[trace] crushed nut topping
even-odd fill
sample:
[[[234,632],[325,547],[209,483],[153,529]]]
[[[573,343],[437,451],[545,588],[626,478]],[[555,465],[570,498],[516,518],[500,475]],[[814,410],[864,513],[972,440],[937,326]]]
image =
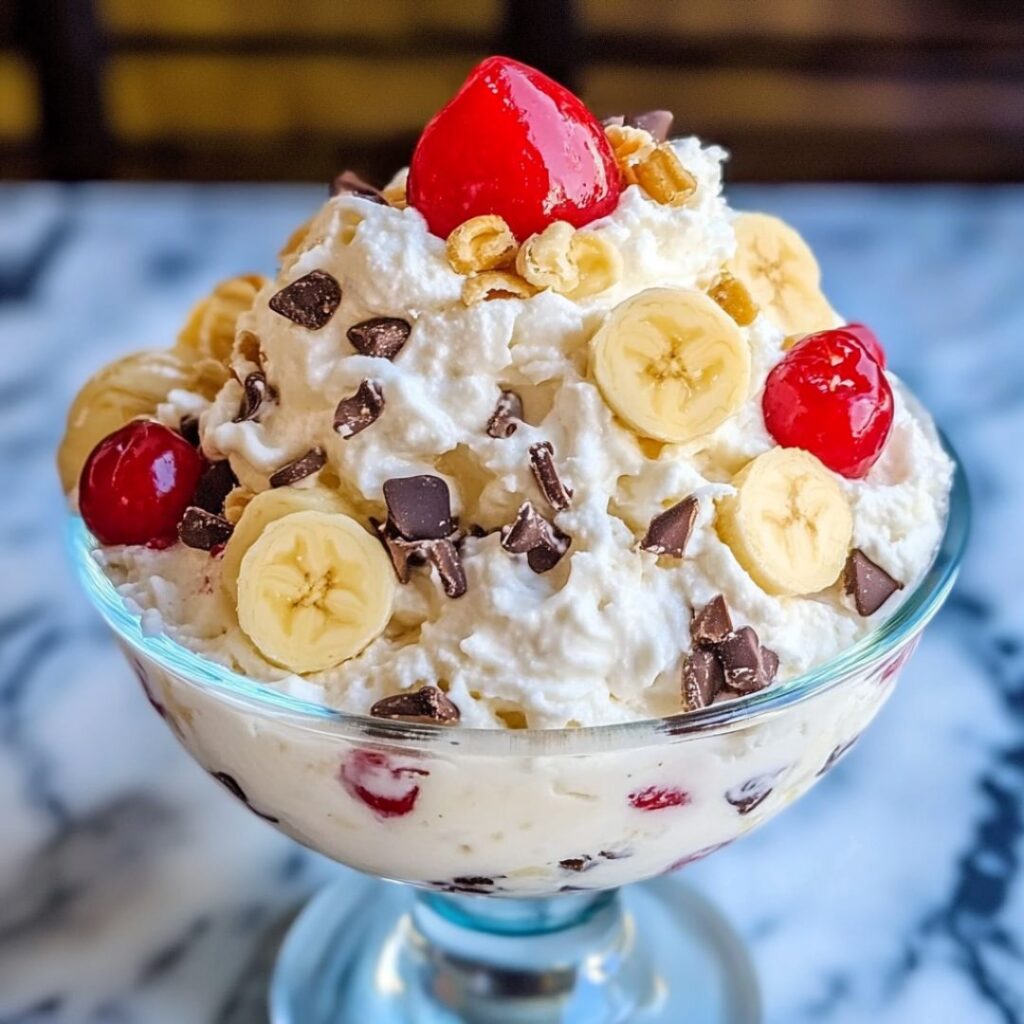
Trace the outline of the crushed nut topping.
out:
[[[469,274],[493,270],[510,265],[515,260],[517,249],[516,241],[508,225],[502,217],[494,215],[482,215],[471,218],[452,231],[447,240],[446,246],[449,263],[458,274]]]

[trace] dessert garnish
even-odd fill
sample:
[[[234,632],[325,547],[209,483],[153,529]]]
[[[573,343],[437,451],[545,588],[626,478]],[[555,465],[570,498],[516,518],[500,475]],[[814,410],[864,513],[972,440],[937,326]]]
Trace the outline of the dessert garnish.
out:
[[[765,688],[774,680],[779,664],[778,655],[761,645],[754,629],[747,625],[732,632],[716,645],[715,651],[722,665],[725,688],[741,694],[751,693]]]
[[[383,205],[388,205],[381,190],[367,182],[354,172],[350,170],[345,170],[333,178],[330,184],[329,192],[332,197],[340,195],[353,195]]]
[[[558,511],[564,511],[570,507],[574,491],[562,482],[554,462],[554,447],[548,440],[531,445],[529,452],[532,473],[543,495],[551,507]]]
[[[685,710],[693,710],[709,706],[724,686],[724,673],[720,662],[713,649],[706,647],[695,647],[689,656],[684,659],[682,681],[683,701]]]
[[[775,782],[780,773],[774,772],[757,776],[747,780],[741,784],[728,790],[726,794],[727,801],[736,808],[740,815],[747,815],[767,799],[773,791]]]
[[[269,477],[269,483],[272,488],[289,486],[316,473],[326,465],[327,459],[326,452],[321,448],[315,447],[283,466]]]
[[[347,329],[346,336],[355,349],[363,355],[393,360],[402,349],[409,337],[411,330],[409,322],[401,318],[387,317],[375,317],[357,323]]]
[[[458,225],[447,237],[446,249],[449,265],[459,274],[471,274],[508,267],[515,261],[518,247],[515,237],[504,219],[496,214],[484,214],[472,217]]]
[[[467,582],[460,555],[453,541],[449,537],[424,542],[428,559],[437,570],[445,594],[452,599],[463,596],[467,589]]]
[[[424,686],[414,692],[406,692],[383,698],[375,703],[370,710],[371,716],[389,719],[427,723],[454,724],[460,720],[459,708],[438,688],[433,686]]]
[[[194,447],[199,448],[201,441],[200,436],[199,421],[198,417],[191,415],[184,415],[179,422],[178,431],[185,440]]]
[[[339,401],[334,414],[334,430],[343,438],[348,439],[358,434],[376,421],[384,409],[385,401],[380,383],[369,380],[363,380],[354,394]]]
[[[224,459],[210,464],[200,477],[192,498],[191,504],[219,516],[223,511],[226,497],[238,484],[238,480],[228,460]]]
[[[426,540],[448,538],[455,532],[455,525],[451,513],[448,486],[442,478],[430,475],[388,479],[382,487],[389,514],[389,521],[401,536],[408,540]]]
[[[311,331],[320,330],[331,320],[341,301],[342,294],[340,285],[332,275],[322,270],[313,270],[276,293],[269,301],[270,308],[282,316]]]
[[[726,601],[722,595],[718,595],[700,610],[694,610],[691,621],[691,638],[695,646],[713,646],[723,641],[733,630],[733,625]]]
[[[429,771],[409,766],[396,765],[385,753],[362,749],[355,749],[344,759],[339,774],[339,779],[349,795],[360,801],[382,818],[400,817],[410,813],[414,809],[420,790],[419,784],[412,780],[429,776]]]
[[[265,375],[262,371],[253,371],[246,376],[243,382],[243,398],[238,412],[232,422],[239,423],[257,419],[264,403],[274,400],[276,396],[274,389],[268,384]]]
[[[842,328],[809,335],[792,347],[768,375],[762,402],[766,428],[781,446],[805,449],[834,471],[849,478],[863,478],[878,459],[889,436],[893,420],[893,393],[883,370],[859,339]]]
[[[758,308],[744,284],[727,272],[722,272],[707,292],[710,297],[741,326],[749,326],[758,316]]]
[[[570,538],[539,513],[529,501],[521,506],[513,523],[501,529],[501,544],[504,549],[514,554],[526,554],[530,569],[539,574],[549,571],[560,561],[570,546]]]
[[[682,557],[693,528],[698,509],[698,502],[695,496],[689,496],[651,519],[647,532],[639,544],[642,549],[655,554]]]
[[[849,556],[844,569],[843,580],[845,593],[853,599],[857,612],[863,616],[871,616],[896,592],[903,589],[903,584],[889,574],[859,549],[854,549]]]
[[[514,434],[523,418],[523,404],[518,394],[509,390],[503,390],[496,404],[495,409],[487,424],[487,434],[493,438],[500,439],[507,438]]]
[[[185,512],[178,529],[179,538],[188,547],[209,551],[226,543],[230,538],[234,529],[231,523],[221,516],[210,512],[200,507],[190,506]]]
[[[404,584],[410,580],[410,567],[425,564],[426,555],[423,543],[419,541],[409,541],[402,537],[390,521],[382,523],[372,518],[371,523],[375,528],[391,559],[398,581]]]
[[[666,141],[675,117],[671,111],[658,109],[632,115],[615,115],[604,119],[602,123],[606,127],[630,127],[648,132],[658,142]]]
[[[886,369],[887,361],[885,352],[875,332],[863,323],[854,322],[844,325],[841,330],[855,338],[882,369]]]
[[[426,125],[413,154],[407,186],[408,202],[425,217],[432,232],[443,239],[471,217],[494,214],[503,218],[516,238],[524,239],[560,219],[579,227],[614,210],[620,191],[618,170],[601,125],[577,97],[535,69],[503,57],[491,57],[477,66],[453,99]]]
[[[140,420],[129,423],[100,442],[86,460],[79,482],[79,508],[88,528],[102,544],[141,544],[159,547],[174,543],[177,538],[177,527],[192,498],[207,462],[181,435],[156,422]]]

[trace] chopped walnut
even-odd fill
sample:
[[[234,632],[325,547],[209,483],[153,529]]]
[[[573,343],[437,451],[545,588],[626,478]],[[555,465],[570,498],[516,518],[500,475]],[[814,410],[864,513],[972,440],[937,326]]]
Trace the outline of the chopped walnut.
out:
[[[617,283],[621,278],[623,270],[623,261],[620,253],[616,246],[602,236],[594,232],[578,231],[573,237],[569,255],[578,270],[578,285],[569,293],[569,297],[578,300],[601,292]]]
[[[536,294],[536,289],[526,281],[512,273],[501,271],[489,271],[466,279],[462,291],[462,301],[467,306],[482,301],[507,298],[528,298]]]
[[[515,260],[517,249],[515,238],[504,219],[496,215],[483,215],[471,218],[452,231],[447,240],[447,254],[450,265],[457,273],[466,274],[493,270],[510,265]]]
[[[635,172],[636,166],[650,157],[657,145],[651,134],[645,130],[629,126],[611,125],[606,128],[606,135],[612,147],[616,161],[625,184],[638,184]]]
[[[656,147],[652,153],[634,167],[637,182],[650,197],[659,203],[672,206],[680,206],[690,199],[696,191],[697,185],[696,179],[684,168],[671,144],[665,143]]]
[[[727,272],[723,271],[708,291],[709,296],[740,326],[749,326],[758,316],[758,308],[744,284]]]
[[[538,289],[549,288],[564,295],[571,292],[579,285],[579,270],[571,254],[575,229],[567,221],[554,221],[538,234],[531,235],[523,244],[516,259],[516,268],[521,277]]]
[[[189,360],[207,358],[225,362],[230,358],[235,337],[235,328],[238,317],[252,307],[257,294],[267,282],[263,276],[254,274],[238,276],[219,283],[209,295],[194,306],[178,337],[175,348],[178,353]]]
[[[255,495],[250,489],[244,486],[235,486],[226,496],[224,500],[223,513],[225,519],[233,525],[237,524],[247,506]]]

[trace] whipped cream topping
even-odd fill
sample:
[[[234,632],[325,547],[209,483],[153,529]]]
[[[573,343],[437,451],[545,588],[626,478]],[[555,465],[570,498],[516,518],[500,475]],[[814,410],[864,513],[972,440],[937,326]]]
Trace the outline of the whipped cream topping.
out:
[[[147,627],[164,629],[190,649],[303,697],[361,714],[382,697],[428,684],[442,687],[460,710],[462,725],[477,727],[596,725],[680,711],[680,676],[692,611],[722,593],[737,625],[750,624],[780,659],[779,679],[790,678],[840,652],[893,612],[897,597],[872,618],[859,617],[839,586],[810,597],[771,597],[752,580],[714,529],[714,499],[732,492],[729,480],[749,459],[776,446],[764,425],[760,401],[767,373],[783,354],[784,333],[764,312],[743,332],[753,353],[750,396],[739,412],[706,437],[682,446],[645,443],[616,419],[588,373],[588,342],[611,307],[637,292],[657,286],[705,290],[735,251],[733,216],[720,191],[723,151],[689,138],[672,143],[698,188],[686,207],[661,206],[630,186],[611,216],[587,226],[617,246],[625,271],[614,288],[578,302],[553,292],[463,305],[463,278],[448,266],[444,240],[431,235],[421,214],[352,196],[333,197],[314,217],[303,246],[237,325],[259,338],[264,372],[279,396],[256,421],[234,422],[243,398],[242,385],[231,379],[210,405],[191,393],[173,392],[159,417],[175,426],[183,412],[200,413],[203,449],[211,459],[228,458],[242,483],[259,492],[278,468],[317,446],[328,456],[319,480],[339,490],[359,519],[384,519],[383,482],[424,472],[445,478],[460,522],[492,531],[512,522],[521,503],[529,499],[573,539],[569,555],[543,576],[503,549],[497,532],[467,537],[461,548],[469,593],[456,601],[446,597],[434,572],[420,568],[398,592],[391,624],[361,654],[327,671],[299,679],[268,663],[239,629],[233,607],[218,583],[219,560],[192,549],[109,548],[99,554],[124,596],[146,614]],[[941,537],[952,470],[928,418],[890,375],[895,391],[895,422],[885,452],[864,480],[839,479],[854,512],[854,544],[910,588],[926,569]],[[311,332],[271,310],[267,302],[280,288],[314,270],[326,270],[342,284],[341,305],[326,327]],[[653,516],[690,494],[700,503],[684,559],[670,562],[637,547]],[[411,334],[394,361],[361,356],[346,338],[346,329],[370,317],[400,317],[412,323]],[[371,426],[346,439],[333,430],[334,410],[366,380],[376,381],[385,397],[385,410]],[[549,441],[561,478],[574,492],[571,508],[553,515],[531,472],[529,448]],[[508,438],[489,437],[486,425],[504,388],[522,396],[526,421]]]

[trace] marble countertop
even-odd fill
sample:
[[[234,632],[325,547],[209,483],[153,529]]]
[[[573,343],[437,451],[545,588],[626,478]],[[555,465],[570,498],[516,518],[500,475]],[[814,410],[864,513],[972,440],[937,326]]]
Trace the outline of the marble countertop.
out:
[[[0,981],[0,1024],[262,1024],[266,970],[279,936],[302,899],[331,874],[331,867],[248,815],[186,757],[140,695],[109,634],[74,585],[62,548],[63,508],[52,460],[70,398],[88,373],[120,352],[170,341],[188,306],[218,279],[243,270],[271,271],[277,246],[320,200],[320,189],[288,187],[0,185],[0,580]],[[1024,554],[1024,188],[734,188],[736,205],[775,211],[798,225],[818,252],[835,307],[876,327],[896,369],[928,404],[966,459],[977,505],[973,543],[960,584],[920,647],[894,697],[855,751],[804,800],[756,834],[690,870],[692,879],[723,907],[752,946],[771,1024],[1015,1024],[1024,1021],[1024,593],[1019,582]]]

